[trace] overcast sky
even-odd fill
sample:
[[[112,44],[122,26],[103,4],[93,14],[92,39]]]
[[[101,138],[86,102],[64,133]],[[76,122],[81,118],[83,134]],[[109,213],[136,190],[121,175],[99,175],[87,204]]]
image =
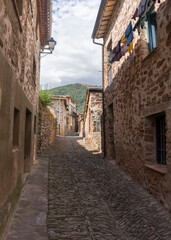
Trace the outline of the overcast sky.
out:
[[[97,15],[101,0],[53,0],[53,19],[52,34],[53,38],[57,41],[57,45],[52,55],[48,55],[41,59],[41,86],[48,84],[48,88],[56,87],[79,82],[80,83],[85,83],[90,84],[101,85],[101,63],[101,46],[93,44],[91,37]]]

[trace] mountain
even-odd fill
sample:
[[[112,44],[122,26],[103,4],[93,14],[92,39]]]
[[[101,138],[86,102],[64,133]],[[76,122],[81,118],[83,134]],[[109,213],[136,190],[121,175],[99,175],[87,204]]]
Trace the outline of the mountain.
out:
[[[86,95],[87,88],[92,87],[97,87],[99,86],[85,84],[79,83],[75,83],[77,84],[72,84],[64,86],[54,88],[50,90],[54,95],[63,95],[70,96],[78,103],[77,107],[77,111],[82,113],[84,112],[84,108]]]

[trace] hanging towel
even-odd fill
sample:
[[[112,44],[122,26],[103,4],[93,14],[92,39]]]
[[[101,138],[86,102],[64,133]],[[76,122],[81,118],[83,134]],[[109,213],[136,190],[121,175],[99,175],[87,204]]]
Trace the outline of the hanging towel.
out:
[[[134,39],[132,28],[132,23],[131,20],[125,32],[125,36],[127,39],[127,46],[129,46],[131,41]]]
[[[128,50],[130,54],[133,49],[133,41],[131,41],[129,46],[128,49]]]

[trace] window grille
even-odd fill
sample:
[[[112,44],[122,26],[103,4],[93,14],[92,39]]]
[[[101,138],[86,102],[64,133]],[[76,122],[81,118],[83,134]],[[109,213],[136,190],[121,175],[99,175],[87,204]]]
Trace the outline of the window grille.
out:
[[[166,136],[165,131],[166,133],[165,126],[165,115],[163,115],[161,116],[156,118],[156,147],[157,163],[159,164],[166,165]]]

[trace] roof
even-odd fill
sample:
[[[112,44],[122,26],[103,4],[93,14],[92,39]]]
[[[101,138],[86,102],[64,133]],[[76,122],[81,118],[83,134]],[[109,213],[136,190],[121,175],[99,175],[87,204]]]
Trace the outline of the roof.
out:
[[[72,97],[63,95],[54,95],[52,98],[52,100],[64,99],[65,100],[68,98],[69,99],[75,103],[77,104],[77,103]]]
[[[43,48],[48,44],[48,40],[50,40],[51,36],[52,17],[52,0],[37,0],[38,9],[39,21],[40,37],[41,47]]]
[[[114,10],[116,5],[118,1],[119,0],[101,0],[101,4],[99,10],[96,20],[94,28],[92,35],[92,37],[93,39],[98,38],[96,39],[103,38],[105,34],[107,29],[108,29],[109,22],[111,18],[113,11]]]
[[[88,89],[87,87],[87,92],[102,92],[102,88],[100,87],[89,87]]]
[[[72,101],[77,104],[77,102],[71,97],[69,96],[65,96],[68,98]]]

